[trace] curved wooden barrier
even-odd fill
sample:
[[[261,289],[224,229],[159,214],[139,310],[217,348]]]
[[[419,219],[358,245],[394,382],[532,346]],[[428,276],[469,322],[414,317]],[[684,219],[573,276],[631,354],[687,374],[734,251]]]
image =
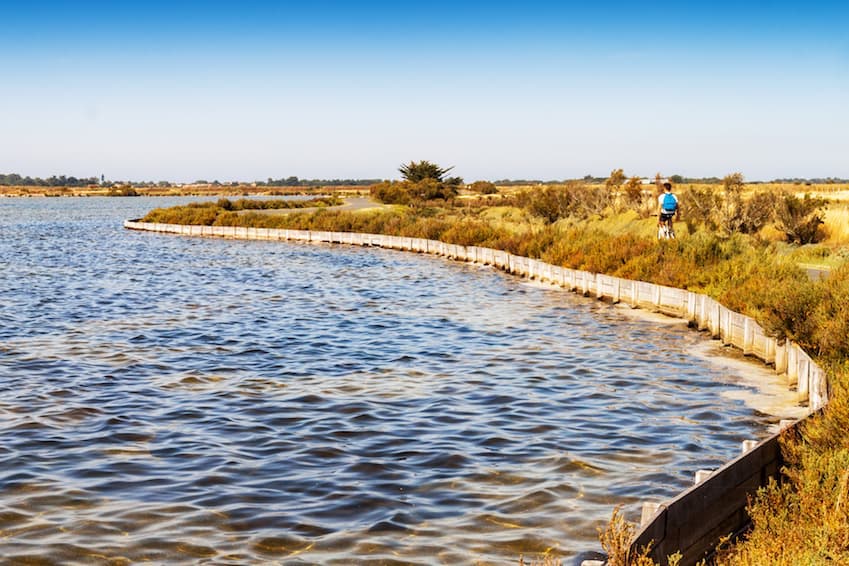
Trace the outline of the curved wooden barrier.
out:
[[[579,293],[654,311],[685,319],[692,325],[729,345],[774,366],[776,373],[786,376],[788,387],[797,389],[799,403],[806,403],[811,413],[821,409],[828,401],[828,385],[824,371],[798,346],[789,341],[782,343],[771,337],[751,318],[727,309],[710,297],[680,289],[560,267],[495,249],[450,244],[433,240],[375,234],[218,226],[195,226],[125,221],[124,228],[182,235],[265,240],[278,240],[371,246],[433,254],[452,259],[494,266],[510,273],[554,284]],[[664,565],[667,556],[679,551],[683,554],[682,566],[694,564],[714,549],[721,537],[741,531],[749,523],[746,512],[747,498],[772,478],[778,478],[782,463],[778,433],[759,443],[744,441],[744,453],[716,471],[697,474],[697,484],[666,503],[644,505],[642,525],[631,544],[631,554],[651,546],[650,557]],[[795,428],[800,421],[788,425]]]

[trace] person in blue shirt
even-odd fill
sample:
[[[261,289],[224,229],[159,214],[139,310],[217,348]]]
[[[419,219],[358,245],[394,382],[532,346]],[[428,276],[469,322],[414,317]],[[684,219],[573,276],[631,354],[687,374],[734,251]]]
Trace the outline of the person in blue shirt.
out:
[[[664,192],[658,198],[658,211],[659,219],[658,226],[668,226],[670,236],[674,237],[674,233],[672,230],[672,218],[680,219],[680,209],[678,197],[672,191],[672,184],[668,181],[663,183]]]

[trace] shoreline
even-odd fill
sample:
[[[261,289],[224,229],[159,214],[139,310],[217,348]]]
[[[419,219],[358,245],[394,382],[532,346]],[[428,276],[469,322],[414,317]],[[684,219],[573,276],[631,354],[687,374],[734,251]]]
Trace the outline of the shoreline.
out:
[[[606,303],[611,308],[616,309],[619,316],[670,327],[677,327],[684,332],[694,332],[702,338],[691,354],[708,362],[719,368],[728,368],[744,378],[736,384],[754,391],[737,390],[721,393],[724,398],[734,401],[742,401],[747,407],[775,418],[778,422],[768,430],[770,434],[778,431],[778,423],[782,420],[800,420],[809,414],[808,407],[800,404],[796,392],[788,388],[785,380],[775,372],[774,367],[749,355],[745,355],[737,348],[723,344],[690,325],[689,321],[679,317],[634,307],[621,303]],[[547,288],[560,288],[555,284],[527,280],[526,284]]]

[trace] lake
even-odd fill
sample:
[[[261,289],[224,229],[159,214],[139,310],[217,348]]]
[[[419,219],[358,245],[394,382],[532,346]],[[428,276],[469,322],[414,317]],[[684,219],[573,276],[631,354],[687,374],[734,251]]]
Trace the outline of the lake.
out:
[[[372,248],[178,237],[123,230],[122,222],[154,208],[198,200],[189,198],[0,198],[0,505],[0,554],[11,560],[28,558],[57,563],[159,562],[163,563],[410,564],[503,564],[550,550],[565,558],[599,548],[596,532],[620,502],[633,517],[641,500],[669,498],[691,483],[695,470],[715,468],[737,455],[741,440],[765,437],[774,419],[739,401],[752,391],[750,372],[766,372],[757,365],[716,363],[710,341],[681,325],[623,315],[623,308],[530,283],[487,267],[449,262],[435,257]]]

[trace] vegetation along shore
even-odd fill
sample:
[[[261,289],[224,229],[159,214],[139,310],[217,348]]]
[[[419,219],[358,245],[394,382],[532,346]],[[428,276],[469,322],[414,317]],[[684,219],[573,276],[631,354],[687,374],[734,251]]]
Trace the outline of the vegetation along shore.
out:
[[[681,221],[675,223],[676,240],[656,240],[656,208],[661,176],[649,184],[615,169],[607,180],[579,180],[556,184],[500,186],[483,180],[467,185],[457,178],[446,178],[447,171],[425,161],[401,167],[405,180],[377,182],[369,187],[370,195],[385,206],[363,210],[339,210],[329,206],[298,214],[278,214],[236,210],[229,199],[151,211],[142,221],[151,222],[364,232],[442,240],[449,243],[495,248],[562,266],[683,288],[709,295],[733,310],[752,316],[774,336],[793,340],[805,348],[830,375],[830,403],[823,413],[810,419],[797,436],[783,438],[783,452],[788,463],[783,482],[761,490],[751,504],[752,530],[737,544],[723,548],[716,561],[721,564],[788,564],[849,563],[849,472],[849,441],[844,433],[849,423],[849,187],[838,183],[811,184],[793,183],[747,184],[741,174],[729,174],[717,183],[681,182],[674,187],[681,201]],[[815,266],[829,271],[826,277],[812,276],[805,268]]]

